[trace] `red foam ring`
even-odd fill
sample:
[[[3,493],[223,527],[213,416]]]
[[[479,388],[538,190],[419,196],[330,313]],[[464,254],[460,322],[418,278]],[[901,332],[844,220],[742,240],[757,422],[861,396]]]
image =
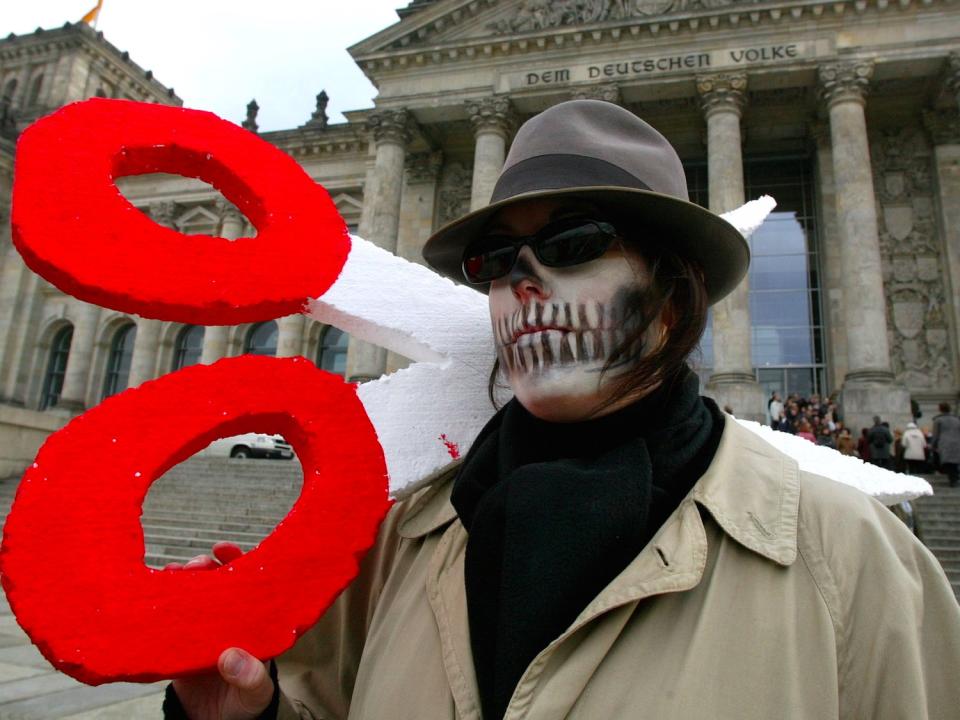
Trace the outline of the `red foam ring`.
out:
[[[34,123],[22,133],[18,142],[11,215],[14,242],[30,267],[66,293],[91,303],[142,316],[194,324],[234,324],[271,319],[300,311],[307,299],[321,297],[339,275],[350,248],[349,234],[328,193],[289,156],[261,138],[208,112],[152,104],[96,98],[66,106]],[[230,240],[204,235],[187,236],[154,222],[122,196],[115,183],[117,177],[159,172],[198,178],[216,187],[248,217],[257,230],[256,237]]]
[[[214,669],[220,652],[238,645],[265,659],[281,654],[315,621],[356,574],[359,559],[374,541],[377,529],[389,506],[385,460],[375,432],[352,385],[300,358],[277,359],[249,355],[186,368],[112,397],[77,418],[47,440],[20,484],[0,548],[0,579],[18,621],[54,667],[88,684],[122,680],[148,682]],[[216,438],[250,431],[280,433],[293,444],[304,470],[303,493],[285,519],[255,548],[216,570],[153,570],[144,565],[145,542],[140,521],[142,503],[153,480]]]

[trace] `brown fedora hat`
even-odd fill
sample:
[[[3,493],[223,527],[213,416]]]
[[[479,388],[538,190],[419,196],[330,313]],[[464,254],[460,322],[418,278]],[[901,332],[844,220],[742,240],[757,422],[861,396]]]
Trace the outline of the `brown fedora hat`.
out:
[[[479,236],[495,213],[508,205],[535,198],[577,197],[592,200],[623,218],[634,219],[658,241],[698,263],[704,272],[708,297],[711,305],[729,293],[747,273],[750,256],[747,242],[735,227],[717,215],[689,201],[685,175],[680,159],[666,138],[627,109],[611,103],[593,100],[574,100],[555,105],[527,121],[517,133],[492,194],[490,204],[442,227],[427,240],[422,256],[438,273],[463,283],[462,255],[469,243]],[[487,285],[477,287],[486,292]]]

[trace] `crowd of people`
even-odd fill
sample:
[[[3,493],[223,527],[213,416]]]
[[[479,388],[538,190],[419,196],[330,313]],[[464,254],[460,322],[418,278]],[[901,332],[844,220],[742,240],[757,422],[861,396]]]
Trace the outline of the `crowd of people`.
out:
[[[941,471],[948,476],[951,487],[958,484],[958,463],[953,461],[955,443],[960,443],[960,419],[953,415],[949,403],[940,403],[940,414],[934,418],[931,426],[920,428],[916,422],[908,422],[905,428],[891,428],[888,422],[876,416],[872,428],[846,428],[838,408],[837,393],[823,398],[817,393],[805,398],[795,392],[782,399],[778,392],[773,392],[768,401],[768,421],[773,429],[790,433],[891,470],[919,474]]]

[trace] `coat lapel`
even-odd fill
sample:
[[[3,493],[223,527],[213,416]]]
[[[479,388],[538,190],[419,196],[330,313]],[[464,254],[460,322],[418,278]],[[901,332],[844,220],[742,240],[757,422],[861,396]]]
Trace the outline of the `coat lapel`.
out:
[[[477,685],[470,642],[464,574],[465,550],[467,533],[458,519],[447,528],[431,561],[427,583],[428,598],[435,616],[440,637],[445,670],[459,718],[463,720],[480,720],[479,691]]]

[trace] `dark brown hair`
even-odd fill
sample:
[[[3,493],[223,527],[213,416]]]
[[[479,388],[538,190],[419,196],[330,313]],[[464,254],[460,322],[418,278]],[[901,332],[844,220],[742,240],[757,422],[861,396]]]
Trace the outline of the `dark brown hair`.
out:
[[[651,280],[648,286],[636,293],[629,303],[624,325],[631,328],[623,343],[612,352],[601,372],[601,378],[636,348],[642,348],[643,355],[637,364],[618,377],[607,399],[596,408],[598,412],[630,395],[642,396],[660,385],[676,381],[683,373],[687,360],[699,343],[706,326],[708,302],[703,272],[698,265],[687,258],[646,243],[640,253],[649,268]],[[494,362],[488,385],[489,398],[496,408],[495,393],[500,366],[499,359]],[[661,318],[664,331],[657,339],[644,338],[651,324]],[[627,235],[625,245],[636,252],[639,244]],[[618,224],[621,228],[630,225]]]

